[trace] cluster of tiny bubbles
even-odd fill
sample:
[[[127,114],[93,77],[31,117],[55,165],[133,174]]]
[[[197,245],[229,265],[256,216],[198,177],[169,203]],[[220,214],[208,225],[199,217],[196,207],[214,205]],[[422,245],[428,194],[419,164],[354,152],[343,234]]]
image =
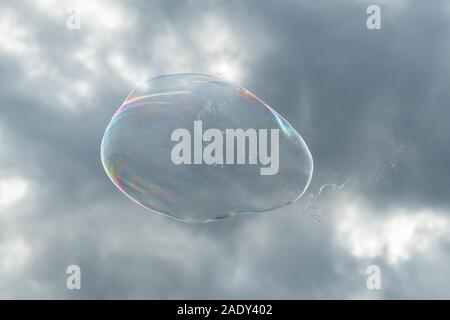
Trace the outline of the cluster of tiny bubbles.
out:
[[[297,200],[307,189],[313,173],[313,161],[310,151],[300,135],[283,117],[249,91],[239,86],[212,75],[192,73],[182,73],[157,76],[144,82],[132,91],[114,114],[104,133],[101,145],[101,158],[105,171],[114,184],[133,201],[152,211],[188,222],[206,222],[223,219],[240,214],[261,213],[283,207]],[[211,128],[222,131],[224,150],[227,129],[258,130],[265,129],[269,132],[273,129],[278,129],[279,134],[278,171],[271,175],[261,175],[261,169],[264,165],[257,163],[231,164],[227,163],[213,164],[175,164],[171,159],[172,150],[177,143],[170,138],[175,129],[184,128],[192,132],[196,121],[201,121],[203,132]],[[271,150],[271,136],[267,133],[267,155]],[[200,145],[205,148],[209,142],[203,140]],[[249,146],[248,138],[244,146]]]

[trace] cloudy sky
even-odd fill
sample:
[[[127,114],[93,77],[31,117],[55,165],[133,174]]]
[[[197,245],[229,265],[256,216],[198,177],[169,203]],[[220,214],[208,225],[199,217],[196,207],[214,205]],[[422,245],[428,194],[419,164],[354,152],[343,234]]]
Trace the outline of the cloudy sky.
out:
[[[69,1],[47,0],[43,1],[1,1],[0,12],[0,298],[276,298],[347,298],[370,299],[412,298],[450,298],[450,166],[450,90],[450,4],[446,1],[359,1],[355,0],[303,1]],[[164,217],[134,204],[111,183],[100,162],[100,144],[106,125],[127,94],[141,81],[156,75],[175,72],[201,72],[215,74],[246,87],[273,107],[299,131],[307,143],[316,162],[313,180],[304,197],[290,206],[262,215],[249,215],[207,224],[189,224]],[[82,290],[66,289],[66,267],[76,263],[82,270]],[[381,7],[382,30],[366,29],[367,8],[372,3]],[[381,269],[381,290],[368,290],[366,269],[373,264]],[[81,11],[81,28],[69,30],[66,23],[73,5]],[[318,197],[319,188],[328,183],[338,187],[326,187]]]

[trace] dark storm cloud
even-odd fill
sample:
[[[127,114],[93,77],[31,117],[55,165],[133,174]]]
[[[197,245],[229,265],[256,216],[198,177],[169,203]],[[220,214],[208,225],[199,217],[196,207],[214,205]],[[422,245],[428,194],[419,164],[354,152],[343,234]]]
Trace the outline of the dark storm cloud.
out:
[[[404,145],[398,159],[401,163],[397,175],[385,174],[378,185],[366,190],[375,199],[386,198],[390,201],[418,202],[425,205],[448,204],[449,179],[439,178],[448,171],[449,155],[447,146],[450,135],[448,127],[443,120],[448,112],[449,93],[444,89],[448,81],[448,63],[446,58],[449,54],[448,37],[449,20],[448,11],[442,9],[447,3],[440,1],[429,7],[419,1],[409,1],[403,9],[382,5],[383,25],[379,33],[366,30],[364,18],[365,3],[326,1],[315,4],[313,8],[306,2],[269,3],[256,9],[259,24],[267,25],[264,29],[273,41],[270,51],[260,58],[252,71],[248,86],[288,118],[301,132],[311,147],[318,173],[340,172],[340,179],[357,174],[356,179],[368,181],[367,175],[386,164],[386,157],[394,153],[392,149]],[[236,21],[248,21],[243,14]],[[238,13],[247,10],[233,10]],[[245,30],[245,24],[239,27]]]
[[[25,1],[8,6],[17,15],[17,25],[26,27],[25,43],[27,51],[0,51],[0,142],[0,176],[16,175],[27,180],[29,184],[26,201],[0,211],[0,252],[8,256],[24,240],[24,261],[14,258],[20,268],[14,269],[0,263],[0,296],[28,298],[334,298],[362,297],[373,298],[449,297],[449,285],[433,280],[432,274],[440,274],[448,264],[448,236],[432,250],[431,256],[414,256],[395,269],[384,254],[356,256],[337,240],[340,212],[334,198],[324,199],[325,223],[318,223],[300,214],[305,201],[268,215],[239,217],[235,219],[207,225],[189,225],[155,215],[133,204],[112,185],[104,173],[99,156],[99,146],[105,125],[134,84],[122,75],[136,71],[155,73],[195,71],[216,72],[207,65],[214,57],[202,47],[214,40],[214,34],[204,38],[198,36],[208,29],[200,23],[207,16],[217,18],[232,35],[219,51],[228,59],[243,62],[241,83],[286,117],[301,133],[313,153],[315,164],[312,192],[324,183],[352,180],[346,189],[354,197],[377,208],[375,215],[389,216],[391,207],[406,207],[412,214],[424,207],[436,207],[445,215],[448,211],[450,128],[447,124],[449,94],[449,10],[445,1],[435,1],[432,5],[417,1],[405,2],[401,5],[382,4],[382,31],[368,31],[365,26],[367,3],[351,1],[218,1],[202,4],[193,1],[119,2],[121,21],[132,23],[129,29],[104,28],[85,18],[80,32],[65,29],[65,6],[56,2],[46,11]],[[365,268],[373,262],[381,266],[385,285],[380,293],[369,292],[365,287]],[[65,268],[71,263],[82,267],[83,290],[76,292],[65,290]],[[87,81],[92,94],[84,96],[73,91],[77,81]],[[126,60],[122,73],[108,60],[117,52]],[[71,57],[81,48],[94,50],[80,61]],[[33,78],[29,74],[43,65],[45,70]],[[90,56],[95,66],[90,70],[88,62]],[[69,96],[69,101],[59,98],[60,93]],[[394,156],[397,164],[394,169],[390,162]],[[410,283],[406,279],[424,279]]]

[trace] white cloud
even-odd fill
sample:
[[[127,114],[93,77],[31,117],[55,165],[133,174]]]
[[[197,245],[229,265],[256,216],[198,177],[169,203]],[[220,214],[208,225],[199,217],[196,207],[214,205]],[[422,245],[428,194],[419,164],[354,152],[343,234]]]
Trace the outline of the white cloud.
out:
[[[13,10],[6,8],[0,8],[0,51],[9,54],[26,54],[30,50],[29,37],[29,31],[23,25],[18,22],[18,17]]]
[[[129,10],[126,10],[114,2],[108,1],[83,1],[78,4],[81,10],[81,15],[86,22],[96,26],[96,28],[101,28],[112,31],[128,27],[133,20],[131,19]]]
[[[149,70],[144,70],[143,68],[139,68],[123,55],[119,52],[115,52],[109,56],[108,61],[111,66],[118,76],[122,78],[126,81],[133,87],[137,86],[141,82],[149,78]]]
[[[36,100],[41,100],[43,105],[74,112],[80,112],[88,106],[85,99],[92,96],[95,80],[104,59],[102,49],[116,43],[128,30],[134,20],[132,10],[125,11],[123,7],[115,2],[97,1],[82,1],[75,4],[80,7],[82,23],[80,30],[70,30],[66,29],[67,8],[74,5],[70,2],[62,2],[47,0],[37,5],[34,13],[48,20],[48,16],[53,19],[49,22],[57,29],[51,30],[59,36],[70,36],[78,31],[78,43],[66,43],[66,54],[57,57],[62,61],[57,61],[53,58],[49,48],[41,43],[39,37],[42,26],[33,23],[34,16],[28,16],[23,12],[10,8],[0,8],[0,52],[12,58],[23,71],[21,84],[23,88],[33,87]],[[123,72],[130,77],[122,62]],[[85,72],[80,75],[80,66]],[[118,48],[119,56],[121,52]]]
[[[9,239],[7,242],[0,242],[0,275],[6,275],[9,277],[15,272],[17,272],[25,263],[31,252],[31,249],[28,245],[23,239],[18,238]]]
[[[336,236],[338,243],[356,257],[370,259],[381,257],[385,259],[389,264],[394,265],[407,261],[417,254],[422,254],[436,244],[445,239],[450,240],[450,222],[447,216],[443,213],[427,209],[416,209],[412,211],[405,208],[396,208],[380,214],[361,202],[348,200],[344,203],[340,204],[337,210],[338,214],[336,221]]]
[[[226,21],[219,16],[211,15],[206,15],[197,27],[195,34],[195,40],[205,58],[209,73],[218,74],[227,80],[239,83],[244,75],[245,70],[244,65],[246,57],[245,51],[241,47],[239,41],[239,35],[234,33]]]
[[[11,206],[17,202],[23,199],[26,195],[28,187],[28,183],[23,178],[15,177],[0,179],[0,208],[3,209]]]
[[[79,8],[82,25],[110,31],[113,31],[128,27],[133,20],[131,19],[129,10],[125,11],[126,10],[115,1],[97,0],[98,1],[81,0],[76,1],[66,0],[43,0],[36,3],[36,8],[42,13],[56,20],[61,20],[61,26],[65,28],[65,19],[71,14],[73,14],[72,11],[68,11],[69,8]]]

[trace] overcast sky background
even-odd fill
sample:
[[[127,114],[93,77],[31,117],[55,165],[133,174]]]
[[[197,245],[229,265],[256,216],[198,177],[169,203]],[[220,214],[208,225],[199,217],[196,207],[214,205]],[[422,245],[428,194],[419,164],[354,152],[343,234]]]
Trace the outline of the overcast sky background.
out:
[[[446,1],[299,1],[44,1],[0,1],[0,298],[339,298],[380,299],[403,298],[450,298],[450,166],[450,3]],[[312,182],[304,197],[294,204],[268,214],[243,216],[224,221],[198,225],[187,224],[153,213],[131,202],[111,183],[100,163],[100,142],[107,123],[128,93],[141,81],[162,73],[197,72],[217,74],[250,90],[282,114],[302,135],[314,156],[315,171]],[[366,9],[369,4],[381,5],[382,30],[369,31],[366,27]],[[66,290],[66,268],[75,263],[82,269],[82,290]],[[310,213],[304,211],[308,193],[316,194],[321,184],[340,183],[348,182],[341,190],[326,189]],[[374,263],[381,268],[382,290],[369,291],[366,287],[366,268]],[[66,29],[67,8],[76,3],[81,9],[81,30]]]

